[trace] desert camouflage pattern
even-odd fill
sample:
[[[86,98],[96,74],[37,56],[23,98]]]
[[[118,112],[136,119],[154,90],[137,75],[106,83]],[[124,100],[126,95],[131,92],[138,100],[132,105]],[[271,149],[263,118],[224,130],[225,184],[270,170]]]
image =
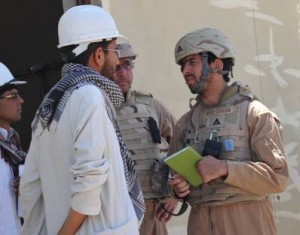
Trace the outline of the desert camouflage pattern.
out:
[[[204,28],[202,29],[198,29],[191,32],[182,37],[177,43],[175,47],[175,60],[178,65],[180,60],[187,56],[192,54],[196,54],[204,52],[211,52],[217,57],[222,59],[227,58],[235,58],[235,53],[230,42],[223,32],[216,29],[210,28]]]
[[[148,126],[148,121],[149,117],[154,118],[159,125],[158,119],[152,103],[153,99],[151,94],[134,91],[130,91],[126,101],[117,112],[117,119],[121,132],[123,138],[129,150],[136,165],[136,170],[139,177],[144,197],[147,198],[162,198],[168,195],[167,187],[162,179],[164,173],[162,167],[164,166],[161,164],[164,157],[166,157],[169,145],[165,139],[161,137],[161,144],[155,143],[153,142]]]

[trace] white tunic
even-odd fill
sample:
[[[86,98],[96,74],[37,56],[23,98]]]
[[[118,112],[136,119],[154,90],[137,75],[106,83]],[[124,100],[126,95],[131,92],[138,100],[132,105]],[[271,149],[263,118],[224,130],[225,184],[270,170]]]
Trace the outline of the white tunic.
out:
[[[88,85],[74,91],[68,101],[59,121],[56,130],[45,130],[42,135],[38,135],[41,127],[32,135],[32,140],[25,164],[25,168],[21,180],[21,198],[24,217],[25,222],[22,229],[22,234],[36,235],[41,234],[57,234],[67,215],[70,207],[74,210],[88,216],[78,231],[76,235],[90,235],[94,234],[113,235],[139,235],[137,218],[130,198],[126,184],[123,165],[118,141],[112,124],[107,114],[102,94],[96,86]]]
[[[21,226],[20,221],[17,215],[16,200],[15,193],[13,187],[13,180],[14,178],[12,170],[10,166],[4,159],[0,157],[0,235],[19,235]],[[8,134],[6,130],[2,128],[0,128],[1,135],[6,139]],[[1,157],[1,150],[0,155]]]

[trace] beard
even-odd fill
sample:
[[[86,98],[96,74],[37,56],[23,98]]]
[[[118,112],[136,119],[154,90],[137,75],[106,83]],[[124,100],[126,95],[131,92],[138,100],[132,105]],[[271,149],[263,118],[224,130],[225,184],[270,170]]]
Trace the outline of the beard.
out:
[[[194,84],[188,84],[188,86],[190,90],[191,93],[194,94],[199,94],[199,91],[200,93],[203,89],[203,84],[201,84],[201,76],[198,80],[194,75],[190,75],[188,76],[192,77],[192,79],[196,81]]]
[[[191,93],[194,94],[199,94],[200,90],[201,92],[200,83],[197,83],[197,84],[189,86],[188,86],[190,90]]]
[[[115,71],[115,66],[111,65],[111,63],[107,60],[105,60],[105,62],[101,71],[101,75],[102,75],[113,81],[113,75]]]
[[[206,81],[204,81],[200,79],[201,80],[196,83],[196,84],[189,86],[189,88],[192,94],[200,94],[204,93],[207,88],[208,84],[208,83],[207,79]]]

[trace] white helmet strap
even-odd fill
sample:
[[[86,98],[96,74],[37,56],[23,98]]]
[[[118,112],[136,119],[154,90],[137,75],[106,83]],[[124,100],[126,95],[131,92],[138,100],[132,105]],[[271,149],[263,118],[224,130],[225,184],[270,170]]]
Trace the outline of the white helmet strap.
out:
[[[86,50],[87,50],[88,46],[90,43],[91,42],[85,42],[81,43],[74,49],[71,51],[75,54],[75,58],[76,57]]]

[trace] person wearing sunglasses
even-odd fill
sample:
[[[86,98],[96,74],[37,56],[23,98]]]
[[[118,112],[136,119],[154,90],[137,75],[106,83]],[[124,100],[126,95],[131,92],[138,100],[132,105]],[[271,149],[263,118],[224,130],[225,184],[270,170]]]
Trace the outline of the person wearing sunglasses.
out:
[[[136,169],[140,180],[145,201],[146,207],[145,215],[140,228],[140,234],[145,235],[164,235],[168,234],[166,224],[170,220],[172,215],[165,210],[173,212],[177,204],[177,200],[170,198],[167,185],[168,170],[161,160],[166,156],[170,140],[173,134],[173,129],[176,121],[174,117],[166,107],[149,93],[132,89],[134,63],[137,56],[128,40],[121,39],[118,43],[117,48],[119,51],[119,65],[117,65],[113,78],[122,90],[125,100],[121,106],[117,111],[117,118],[121,133],[136,165]]]
[[[22,108],[24,101],[18,93],[17,86],[25,84],[25,81],[19,81],[15,79],[7,67],[2,63],[0,63],[0,150],[0,208],[0,234],[5,235],[19,235],[21,226],[18,210],[18,202],[19,170],[20,165],[24,164],[26,154],[22,149],[20,143],[20,139],[17,131],[12,128],[11,124],[21,120]]]

